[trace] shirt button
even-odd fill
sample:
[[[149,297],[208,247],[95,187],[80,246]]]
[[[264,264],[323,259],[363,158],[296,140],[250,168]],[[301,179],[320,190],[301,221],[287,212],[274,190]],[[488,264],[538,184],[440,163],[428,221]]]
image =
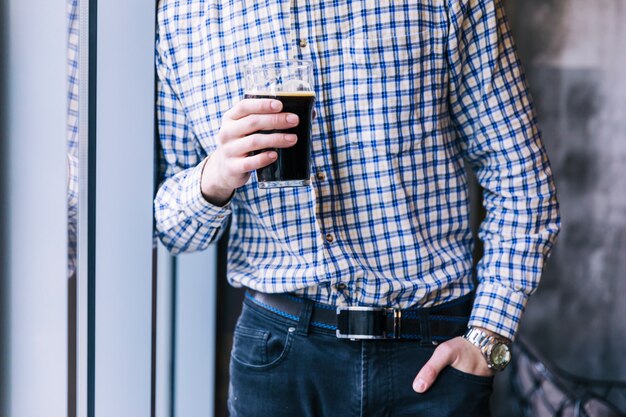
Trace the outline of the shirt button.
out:
[[[316,176],[319,181],[324,181],[326,177],[324,173],[320,171],[318,172],[317,172]]]
[[[334,237],[333,234],[329,234],[331,233],[327,234],[326,234],[325,238],[328,243],[332,243],[334,241]]]
[[[299,44],[300,47],[302,48],[306,47],[308,43],[306,39],[300,39]]]
[[[347,285],[345,283],[341,282],[336,284],[335,285],[335,289],[338,291],[342,291],[346,289],[347,287]]]

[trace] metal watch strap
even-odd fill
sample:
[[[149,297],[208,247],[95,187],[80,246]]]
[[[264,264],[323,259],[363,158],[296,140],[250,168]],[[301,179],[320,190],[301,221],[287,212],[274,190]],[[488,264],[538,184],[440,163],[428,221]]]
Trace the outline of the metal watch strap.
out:
[[[489,334],[477,328],[469,327],[463,337],[479,348],[485,358],[490,369],[499,370],[505,369],[503,367],[499,367],[494,364],[490,356],[493,347],[497,344],[503,344],[509,346],[509,344],[504,340]]]

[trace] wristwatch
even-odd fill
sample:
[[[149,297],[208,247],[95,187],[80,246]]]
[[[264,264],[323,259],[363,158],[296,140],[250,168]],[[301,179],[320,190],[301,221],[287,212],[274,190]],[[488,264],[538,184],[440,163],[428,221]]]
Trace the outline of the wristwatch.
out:
[[[477,328],[471,327],[464,333],[464,338],[479,348],[486,360],[489,368],[496,371],[502,371],[511,362],[511,351],[509,342],[489,334]]]

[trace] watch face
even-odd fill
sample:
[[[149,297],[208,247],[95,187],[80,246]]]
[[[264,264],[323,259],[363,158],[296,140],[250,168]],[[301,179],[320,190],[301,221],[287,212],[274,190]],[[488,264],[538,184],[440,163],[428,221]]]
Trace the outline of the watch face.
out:
[[[494,346],[490,356],[493,364],[495,368],[501,369],[505,367],[510,362],[511,358],[511,353],[509,348],[506,344],[499,343]]]

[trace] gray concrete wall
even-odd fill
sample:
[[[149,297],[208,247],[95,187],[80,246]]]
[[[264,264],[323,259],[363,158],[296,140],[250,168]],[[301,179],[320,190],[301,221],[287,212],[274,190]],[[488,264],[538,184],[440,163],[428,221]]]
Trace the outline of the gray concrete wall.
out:
[[[543,354],[562,368],[582,376],[626,380],[626,252],[626,0],[507,0],[509,15],[537,108],[545,142],[554,169],[561,207],[563,222],[562,232],[537,294],[531,298],[523,321],[521,334],[532,340]],[[498,396],[496,415],[511,416],[503,405],[502,397]],[[499,378],[499,391],[504,390],[505,378]]]

